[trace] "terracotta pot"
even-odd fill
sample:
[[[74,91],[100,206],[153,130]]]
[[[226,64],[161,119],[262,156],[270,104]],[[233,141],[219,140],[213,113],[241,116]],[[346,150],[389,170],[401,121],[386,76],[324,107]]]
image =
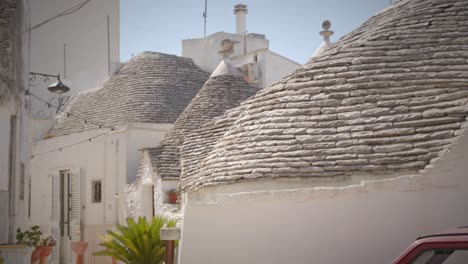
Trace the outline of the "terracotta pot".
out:
[[[45,264],[46,262],[47,257],[51,254],[53,247],[54,246],[37,246],[41,248],[42,248],[40,256],[40,264]]]
[[[41,253],[43,249],[42,247],[38,246],[37,245],[31,255],[31,264],[34,264],[36,261],[40,259]]]
[[[73,252],[77,255],[83,255],[87,248],[88,244],[88,242],[80,241],[72,241],[71,245]]]
[[[114,258],[112,258],[112,264],[117,264],[117,260]]]
[[[172,204],[176,204],[177,202],[177,193],[173,192],[169,192],[171,193],[168,193],[169,203]]]
[[[81,241],[72,241],[71,245],[73,252],[77,255],[76,264],[82,264],[83,262],[83,255],[87,248],[88,244],[87,242]]]

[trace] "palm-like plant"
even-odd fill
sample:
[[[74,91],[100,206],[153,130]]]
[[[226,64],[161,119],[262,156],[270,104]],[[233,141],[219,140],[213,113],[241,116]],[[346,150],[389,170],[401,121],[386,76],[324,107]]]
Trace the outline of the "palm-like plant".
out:
[[[127,218],[127,226],[117,225],[117,231],[107,231],[108,235],[107,238],[100,245],[106,248],[105,249],[94,253],[95,256],[109,256],[128,264],[160,264],[164,262],[164,242],[160,238],[160,229],[164,227],[174,227],[176,222],[163,217],[154,217],[149,224],[145,217],[139,216],[136,223],[131,217]]]

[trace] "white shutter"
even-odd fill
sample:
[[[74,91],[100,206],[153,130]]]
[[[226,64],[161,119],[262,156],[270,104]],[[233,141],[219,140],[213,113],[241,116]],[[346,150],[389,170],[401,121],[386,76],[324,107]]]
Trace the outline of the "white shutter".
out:
[[[70,234],[70,243],[73,241],[81,241],[81,227],[80,223],[81,217],[81,198],[80,187],[81,183],[80,174],[80,169],[78,168],[76,169],[72,169],[70,174],[69,187],[70,192],[69,207]],[[76,263],[76,255],[72,252],[71,247],[69,251],[70,255],[70,263]]]
[[[51,264],[59,264],[60,236],[60,201],[59,197],[60,193],[59,176],[54,174],[49,176],[49,185],[50,191],[49,212],[51,232],[50,232],[53,236],[57,243],[56,244],[51,252],[50,261]]]

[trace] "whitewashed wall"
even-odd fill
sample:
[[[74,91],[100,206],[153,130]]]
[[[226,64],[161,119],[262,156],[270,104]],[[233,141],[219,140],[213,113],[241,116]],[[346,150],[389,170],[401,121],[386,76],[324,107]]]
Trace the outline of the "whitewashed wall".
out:
[[[83,239],[91,244],[85,258],[85,263],[94,263],[90,261],[103,261],[107,258],[91,257],[91,253],[98,250],[99,236],[105,234],[105,230],[109,230],[116,223],[117,215],[123,215],[122,204],[118,207],[119,198],[115,197],[123,193],[128,178],[129,168],[136,168],[138,165],[132,157],[139,155],[136,149],[149,145],[157,145],[170,127],[168,124],[146,124],[132,123],[110,134],[92,140],[83,144],[42,155],[37,155],[31,160],[32,182],[32,216],[29,223],[41,226],[42,230],[49,232],[49,224],[48,205],[50,198],[47,176],[53,172],[57,174],[60,169],[80,168],[81,174],[82,229]],[[33,154],[54,149],[84,140],[107,131],[106,129],[87,131],[40,141],[36,142],[33,149]],[[102,180],[103,197],[101,203],[92,203],[91,182],[94,180]],[[124,218],[120,217],[118,221],[122,222]],[[137,174],[135,169],[132,175]]]
[[[301,65],[285,57],[271,51],[267,51],[264,55],[265,79],[264,83],[265,83],[267,87],[286,76],[292,73],[294,70],[298,69]]]
[[[5,105],[0,106],[0,121],[2,125],[0,127],[0,175],[3,175],[0,178],[0,191],[8,191],[8,185],[9,163],[9,157],[10,135],[10,118],[13,113],[14,115],[14,109],[10,109],[9,105],[5,104]]]
[[[244,54],[244,36],[240,35],[223,32],[218,32],[204,38],[192,39],[187,39],[182,41],[182,56],[190,58],[202,69],[212,73],[222,60],[223,56],[219,52],[221,49],[221,44],[222,40],[227,39],[240,42],[234,45],[234,53],[230,56],[235,57]],[[246,47],[246,53],[250,53],[259,50],[269,48],[269,42],[267,39],[253,35],[247,35],[245,38],[247,44]]]
[[[21,92],[27,88],[29,68],[27,63],[28,61],[28,52],[27,45],[29,36],[21,33],[25,30],[27,23],[26,0],[16,1],[16,10],[10,13],[9,8],[4,8],[0,13],[4,16],[14,15],[16,18],[12,20],[16,25],[4,24],[2,28],[3,36],[2,40],[5,48],[0,51],[3,62],[0,66],[0,70],[3,80],[0,84],[3,91],[10,90],[10,94],[2,94],[3,97],[0,103],[0,202],[0,212],[2,212],[0,219],[0,244],[9,242],[11,243],[15,242],[15,235],[16,229],[24,227],[27,222],[28,217],[29,191],[28,185],[29,179],[29,162],[31,147],[29,134],[30,128],[28,111],[25,107],[27,98]],[[9,176],[10,161],[9,154],[11,142],[13,145],[13,161],[12,176],[14,190],[9,188]],[[15,140],[13,142],[10,137],[10,119],[12,115],[16,116]],[[11,216],[8,210],[10,199],[10,195],[12,191],[14,195],[13,199],[14,209]],[[24,185],[20,185],[20,172],[21,164],[24,164]],[[20,191],[25,195],[20,199]],[[5,25],[10,29],[6,30]],[[4,3],[8,4],[9,0]]]
[[[162,180],[153,169],[150,158],[147,152],[143,150],[142,161],[142,168],[140,172],[140,177],[130,184],[126,185],[125,192],[126,201],[125,216],[130,217],[146,216],[147,219],[152,218],[153,214],[168,217],[174,219],[180,219],[180,211],[177,205],[169,204],[168,201],[167,192],[171,190],[177,190],[178,186],[178,180]]]
[[[59,18],[31,31],[31,41],[30,46],[31,54],[30,61],[31,71],[52,74],[61,74],[72,89],[68,95],[98,87],[109,76],[108,57],[109,50],[111,71],[115,69],[120,61],[120,0],[100,0],[92,1],[75,13]],[[31,26],[34,26],[84,1],[82,0],[41,0],[39,1],[30,1],[30,10]],[[46,99],[54,95],[46,91],[46,84],[34,88],[35,93]],[[37,112],[43,111],[42,115],[48,111],[40,101],[32,100],[33,112],[37,117]],[[109,35],[110,42],[108,50],[107,16],[109,15],[110,28]],[[50,79],[49,85],[54,80]],[[64,53],[64,43],[66,47]],[[66,56],[66,62],[63,61]]]
[[[296,263],[300,264],[313,263],[390,263],[420,235],[468,225],[468,211],[465,204],[468,199],[468,166],[466,153],[468,153],[468,135],[466,131],[463,136],[443,158],[437,161],[429,171],[417,176],[402,176],[398,178],[366,182],[362,184],[343,187],[323,187],[282,190],[268,190],[255,192],[238,190],[233,184],[232,190],[219,195],[211,194],[215,199],[197,199],[197,195],[191,194],[183,209],[184,213],[182,240],[179,263],[225,263]],[[206,188],[202,196],[206,198],[211,192]]]

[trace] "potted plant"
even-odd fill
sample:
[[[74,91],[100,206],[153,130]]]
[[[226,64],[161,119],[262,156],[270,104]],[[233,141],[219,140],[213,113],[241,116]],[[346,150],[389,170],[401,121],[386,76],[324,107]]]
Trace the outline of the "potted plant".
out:
[[[51,252],[53,247],[56,243],[56,242],[52,235],[42,236],[42,232],[40,231],[40,227],[36,225],[32,227],[28,230],[22,231],[21,229],[17,229],[16,239],[17,237],[17,243],[30,246],[35,247],[35,248],[31,255],[31,263],[35,263],[39,259],[41,264],[45,263],[45,259],[49,256]]]
[[[72,241],[71,244],[72,251],[75,253],[77,258],[76,261],[77,264],[82,264],[83,262],[83,256],[88,246],[88,243],[84,241],[78,240],[80,241]],[[78,236],[80,236],[80,232],[79,231],[75,234]]]
[[[39,248],[38,246],[41,240],[42,231],[41,233],[40,228],[38,225],[32,227],[28,230],[23,231],[19,228],[18,227],[16,235],[17,243],[20,244],[35,247],[35,248],[31,255],[31,263],[35,263],[40,257],[42,248]]]
[[[168,191],[168,200],[170,204],[176,204],[177,202],[178,197],[177,195],[177,191],[175,189],[171,189],[173,190]]]
[[[46,258],[50,255],[52,250],[56,243],[56,241],[52,235],[48,235],[42,237],[37,248],[40,248],[40,264],[45,264],[46,262]]]
[[[130,217],[126,219],[126,225],[117,224],[115,231],[107,231],[108,235],[104,237],[99,245],[104,247],[104,250],[93,253],[94,256],[108,256],[113,258],[113,264],[116,259],[117,260],[127,264],[139,264],[143,263],[150,264],[159,264],[164,262],[165,243],[160,238],[160,230],[164,227],[175,227],[176,222],[163,217],[156,216],[152,219],[148,221],[145,217],[140,217],[136,220]]]

